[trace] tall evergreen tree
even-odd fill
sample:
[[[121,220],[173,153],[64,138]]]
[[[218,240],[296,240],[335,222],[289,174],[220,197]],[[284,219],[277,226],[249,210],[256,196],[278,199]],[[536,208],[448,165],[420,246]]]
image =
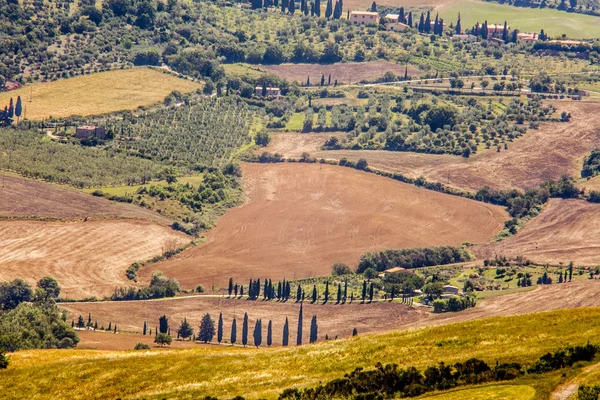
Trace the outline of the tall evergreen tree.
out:
[[[427,13],[424,24],[424,28],[423,32],[426,33],[430,33],[431,31],[431,20],[430,11],[427,11]]]
[[[147,333],[147,325],[146,321],[144,321],[143,330],[143,335],[146,335]]]
[[[228,294],[230,298],[233,292],[233,278],[230,277],[229,279]]]
[[[168,333],[169,327],[168,319],[165,314],[159,318],[159,325],[160,333]]]
[[[291,15],[293,15],[295,11],[295,0],[287,0],[288,2],[288,10]]]
[[[569,267],[569,282],[571,282],[572,278],[573,266],[573,262],[570,262]]]
[[[179,337],[183,338],[184,340],[191,337],[194,333],[191,324],[188,323],[186,318],[184,318],[177,331]]]
[[[22,101],[20,96],[18,96],[17,99],[15,107],[15,115],[17,118],[17,122],[20,117],[21,117],[23,109],[22,108]]]
[[[456,34],[461,34],[462,32],[461,19],[460,14],[459,12],[457,23],[455,29]]]
[[[302,288],[300,284],[298,284],[296,299],[296,301],[297,303],[301,301],[302,297]]]
[[[234,317],[232,324],[231,334],[230,339],[231,344],[233,345],[236,343],[237,337],[237,325],[236,320]]]
[[[410,11],[408,15],[407,25],[408,24],[412,29],[413,25],[413,22],[412,11]]]
[[[267,346],[271,346],[272,344],[272,322],[270,319],[267,326]]]
[[[317,318],[315,314],[312,318],[311,322],[310,333],[310,343],[313,343],[317,342],[318,335],[318,331]]]
[[[402,23],[406,23],[404,7],[400,7],[399,9],[399,13],[398,14],[399,16],[398,21]]]
[[[347,298],[347,294],[348,284],[347,280],[344,281],[344,285],[343,302],[345,303]]]
[[[506,43],[510,42],[509,41],[509,36],[507,24],[507,20],[506,22],[505,20],[503,29],[502,40]]]
[[[286,316],[285,323],[283,328],[282,345],[283,346],[288,346],[289,338],[289,324],[288,319]]]
[[[425,31],[425,27],[424,29],[425,23],[425,21],[423,13],[421,13],[420,19],[418,24],[418,28],[417,28],[419,32],[424,33]]]
[[[217,333],[217,339],[218,343],[221,343],[223,339],[223,318],[222,313],[220,313],[218,322]]]
[[[325,15],[326,18],[330,18],[332,15],[333,11],[333,7],[332,0],[327,0]]]
[[[262,322],[260,319],[256,321],[254,330],[253,334],[254,344],[257,348],[262,344]]]
[[[215,332],[214,322],[207,312],[202,318],[199,331],[198,340],[202,341],[205,343],[207,343],[213,339]]]
[[[317,292],[316,285],[313,285],[312,302],[313,304],[316,303],[317,299]]]
[[[315,0],[314,7],[315,14],[319,17],[321,16],[321,5],[320,0]]]
[[[369,302],[372,303],[374,294],[374,285],[375,284],[371,283],[369,291]]]
[[[439,17],[437,13],[435,19],[434,24],[434,28],[433,33],[437,35],[438,35],[439,27],[438,28],[439,22]]]
[[[288,3],[287,0],[281,0],[281,12],[284,13],[285,13],[288,7]]]
[[[14,107],[13,98],[11,97],[9,101],[8,111],[8,115],[11,120],[14,116]]]
[[[242,343],[245,347],[247,345],[248,341],[248,317],[247,313],[244,313],[243,325],[242,330]]]
[[[371,6],[371,12],[377,12],[377,6],[375,1],[374,0]]]
[[[326,281],[326,283],[324,295],[324,303],[327,303],[329,300],[329,293],[330,295],[329,288],[329,281]]]
[[[341,303],[342,299],[342,290],[341,285],[342,284],[338,283],[338,287],[337,294],[336,303],[339,304]]]
[[[302,326],[303,312],[302,303],[299,312],[298,320],[297,339],[297,345],[301,345],[302,343]]]
[[[362,301],[364,304],[367,294],[367,284],[366,280],[363,281],[362,294]]]

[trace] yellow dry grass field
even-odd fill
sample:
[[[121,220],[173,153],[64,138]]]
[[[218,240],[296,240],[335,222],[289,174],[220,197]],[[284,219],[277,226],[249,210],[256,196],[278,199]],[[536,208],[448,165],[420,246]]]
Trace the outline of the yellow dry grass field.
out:
[[[155,351],[41,350],[21,351],[11,355],[11,364],[7,370],[0,372],[0,390],[6,398],[48,399],[133,398],[159,399],[166,398],[203,398],[208,395],[223,398],[231,398],[239,394],[248,399],[266,398],[275,399],[284,388],[313,386],[332,379],[338,378],[358,367],[373,368],[376,362],[396,363],[401,367],[413,365],[421,369],[443,361],[449,364],[475,357],[482,359],[491,364],[502,362],[530,363],[547,352],[566,344],[584,344],[589,340],[595,342],[600,334],[600,308],[588,308],[514,317],[500,317],[430,328],[372,335],[361,335],[347,340],[334,340],[310,345],[259,349],[212,345],[201,345],[197,348],[165,351]],[[311,319],[305,315],[305,323]]]
[[[52,82],[31,84],[14,91],[0,93],[0,105],[8,104],[11,97],[16,101],[17,96],[21,96],[24,109],[24,117],[31,120],[41,120],[51,117],[60,117],[94,115],[102,114],[124,110],[132,110],[142,106],[148,106],[162,101],[167,95],[176,90],[185,93],[194,91],[202,86],[199,83],[179,78],[153,69],[140,67],[126,70],[118,70],[58,80]]]
[[[591,203],[581,200],[573,200],[551,199],[539,215],[529,222],[515,235],[500,242],[487,245],[475,246],[474,251],[479,258],[493,258],[497,255],[512,256],[523,256],[540,263],[550,263],[554,264],[561,262],[567,264],[572,261],[579,265],[594,266],[600,264],[600,204]]]
[[[460,245],[465,242],[479,243],[491,240],[499,231],[508,217],[506,212],[500,207],[423,189],[386,178],[344,167],[316,164],[285,163],[281,164],[246,164],[242,166],[247,203],[230,211],[217,221],[217,227],[207,233],[207,243],[184,252],[168,261],[159,263],[152,267],[180,281],[185,288],[194,288],[198,285],[225,287],[230,276],[239,282],[247,282],[249,278],[296,279],[331,274],[331,264],[340,261],[355,267],[362,254],[368,251],[444,245]],[[148,281],[151,269],[144,268],[139,272],[144,281]]]
[[[413,178],[424,177],[428,180],[445,184],[461,189],[475,191],[485,186],[497,189],[526,188],[535,187],[545,181],[559,178],[563,175],[578,177],[581,171],[583,158],[600,145],[600,136],[597,131],[600,120],[600,104],[576,102],[556,102],[558,112],[566,111],[572,114],[571,123],[543,123],[538,130],[530,130],[522,137],[508,144],[508,150],[502,149],[499,153],[494,149],[481,151],[467,159],[457,156],[399,152],[359,150],[322,151],[316,152],[312,156],[334,159],[345,157],[350,160],[366,159],[370,166],[393,172],[398,172]]]
[[[46,276],[53,276],[62,287],[61,297],[72,298],[111,295],[116,287],[133,284],[125,277],[125,270],[132,262],[145,261],[170,249],[179,247],[189,242],[188,237],[167,227],[146,221],[124,220],[96,220],[98,221],[75,222],[0,221],[0,281],[22,278],[32,283]]]

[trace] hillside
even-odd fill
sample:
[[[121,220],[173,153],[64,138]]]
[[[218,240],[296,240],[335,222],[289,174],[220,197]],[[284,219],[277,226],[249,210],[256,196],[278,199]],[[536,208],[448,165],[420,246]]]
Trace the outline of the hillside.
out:
[[[286,163],[282,164],[244,164],[242,168],[247,201],[218,220],[216,228],[207,233],[207,243],[189,250],[170,260],[152,266],[169,276],[178,279],[184,288],[193,288],[197,285],[225,287],[230,276],[245,283],[249,278],[296,279],[330,274],[332,263],[340,261],[355,266],[360,256],[366,251],[446,245],[460,245],[464,242],[488,242],[501,229],[507,217],[506,212],[499,207],[423,189],[352,169],[328,165]],[[144,268],[141,272],[142,281],[148,281],[152,270]]]
[[[492,364],[496,361],[531,362],[549,350],[553,350],[562,344],[583,344],[598,337],[600,333],[600,308],[591,308],[513,317],[503,317],[437,327],[375,335],[361,335],[351,339],[329,341],[306,346],[274,349],[233,348],[228,346],[203,346],[199,348],[167,351],[115,352],[76,350],[23,351],[12,355],[13,362],[0,381],[0,387],[7,397],[29,397],[44,396],[58,398],[68,397],[72,399],[93,398],[138,397],[157,399],[166,397],[195,398],[206,396],[232,397],[241,393],[248,399],[265,398],[273,399],[286,387],[315,385],[319,382],[339,377],[359,366],[372,367],[377,362],[393,362],[403,366],[413,365],[420,368],[443,361],[450,363],[476,356]],[[540,381],[537,387],[540,396],[548,396],[548,387],[558,383],[556,379],[547,385]],[[537,385],[535,379],[528,384]]]

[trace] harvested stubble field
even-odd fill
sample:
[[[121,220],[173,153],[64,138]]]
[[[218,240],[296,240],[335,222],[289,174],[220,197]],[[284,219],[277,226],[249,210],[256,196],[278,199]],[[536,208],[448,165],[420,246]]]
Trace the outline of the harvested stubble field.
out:
[[[357,83],[361,81],[374,81],[384,76],[386,72],[392,72],[397,76],[403,77],[405,73],[405,65],[391,62],[379,61],[368,61],[370,62],[350,63],[320,64],[295,64],[263,65],[259,67],[267,72],[276,75],[284,79],[301,83],[306,83],[308,76],[312,85],[319,85],[323,74],[327,83],[329,75],[331,75],[331,86],[336,79],[339,84],[346,84]],[[414,67],[408,66],[408,75],[414,77],[422,73]]]
[[[329,137],[334,136],[341,140],[346,135],[343,133],[333,133],[329,132],[325,133],[303,133],[288,132],[282,133],[271,134],[271,141],[267,148],[257,150],[255,154],[261,154],[264,150],[274,154],[277,153],[293,158],[300,158],[304,152],[311,154],[319,152],[322,146]]]
[[[552,199],[544,208],[540,214],[528,223],[515,235],[500,242],[487,245],[474,246],[474,251],[479,259],[493,258],[497,255],[514,256],[524,256],[536,262],[556,264],[560,262],[567,264],[571,261],[578,265],[594,266],[600,263],[600,204],[591,203],[581,200],[570,200]]]
[[[308,341],[309,328],[308,322],[313,315],[317,315],[319,330],[319,340],[324,340],[325,336],[345,338],[350,337],[353,328],[357,328],[360,334],[393,331],[443,325],[492,317],[510,316],[584,307],[600,306],[600,280],[585,280],[562,284],[540,286],[530,291],[503,295],[480,301],[475,308],[456,313],[432,314],[427,307],[409,307],[400,303],[385,302],[370,304],[361,304],[357,301],[352,304],[336,305],[332,303],[325,305],[304,303],[304,341]],[[292,301],[284,303],[227,299],[210,296],[197,296],[161,300],[122,302],[75,303],[63,304],[63,308],[69,311],[71,319],[91,314],[93,322],[97,320],[100,326],[107,326],[109,322],[116,323],[120,330],[141,333],[144,321],[154,330],[161,315],[167,315],[173,332],[185,317],[197,330],[204,313],[209,313],[215,321],[223,312],[224,324],[224,341],[229,342],[232,318],[236,315],[239,341],[244,311],[248,313],[251,329],[257,319],[262,319],[264,330],[269,319],[273,321],[273,345],[280,346],[284,321],[288,316],[290,327],[290,343],[295,343],[299,305]],[[126,350],[132,348],[132,336],[152,342],[142,335],[102,336],[95,335],[83,336],[81,347],[108,350]]]
[[[161,254],[167,249],[179,247],[189,242],[188,237],[167,227],[146,221],[126,220],[95,220],[97,221],[76,222],[0,221],[0,281],[22,278],[32,283],[46,276],[53,276],[62,287],[62,296],[69,298],[110,295],[116,287],[133,284],[125,277],[125,270],[133,262],[144,261]]]
[[[501,229],[508,214],[500,207],[427,190],[345,167],[315,164],[285,163],[281,164],[246,164],[242,166],[246,200],[244,205],[231,210],[217,221],[217,227],[207,233],[207,243],[184,252],[168,261],[140,270],[142,281],[147,282],[153,269],[159,269],[168,276],[178,279],[184,288],[193,288],[197,285],[225,287],[229,278],[246,283],[249,278],[296,279],[330,274],[332,263],[339,261],[355,266],[363,252],[378,250],[443,245],[459,245],[467,241],[473,243],[488,242]]]
[[[113,202],[103,198],[96,197],[69,187],[50,184],[42,181],[19,178],[11,175],[3,175],[0,180],[3,185],[0,189],[0,219],[56,219],[61,220],[117,218],[122,219],[142,219],[165,225],[170,224],[169,220],[143,208],[129,204]]]
[[[579,176],[583,158],[600,145],[600,104],[579,102],[560,102],[555,104],[560,112],[564,111],[572,113],[571,123],[543,123],[538,130],[530,130],[522,137],[508,144],[508,150],[502,149],[499,153],[494,149],[484,150],[467,159],[457,156],[382,151],[352,150],[326,151],[315,152],[312,156],[334,159],[346,158],[350,160],[366,159],[370,166],[388,171],[397,172],[415,178],[422,176],[431,181],[443,183],[461,189],[475,191],[485,186],[497,189],[507,189],[516,188],[525,189],[537,186],[545,181],[559,178],[563,175]]]
[[[0,93],[0,105],[7,105],[11,97],[15,100],[20,95],[23,101],[24,116],[31,120],[47,119],[51,116],[56,118],[72,116],[98,115],[123,110],[132,110],[142,106],[147,106],[160,102],[173,91],[177,90],[183,93],[192,92],[202,87],[199,83],[183,79],[151,69],[139,67],[126,70],[118,70],[81,76],[44,83],[31,84],[14,91]]]
[[[588,308],[545,313],[512,317],[500,317],[436,327],[372,335],[360,335],[351,339],[330,341],[299,347],[260,349],[210,345],[197,348],[166,351],[134,351],[124,352],[85,350],[37,350],[17,352],[11,356],[11,364],[0,382],[0,390],[9,398],[65,398],[67,392],[70,399],[109,398],[201,398],[207,395],[230,398],[238,394],[250,399],[263,398],[276,398],[283,388],[309,386],[340,377],[358,367],[373,368],[376,362],[396,363],[401,367],[413,365],[420,369],[443,361],[449,364],[475,357],[492,364],[496,361],[530,363],[545,353],[565,344],[583,344],[590,340],[595,341],[600,333],[600,308]]]

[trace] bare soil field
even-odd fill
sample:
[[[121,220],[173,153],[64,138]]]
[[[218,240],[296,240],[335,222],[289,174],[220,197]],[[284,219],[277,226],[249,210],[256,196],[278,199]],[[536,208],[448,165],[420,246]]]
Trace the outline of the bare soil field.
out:
[[[570,200],[552,199],[538,216],[529,222],[515,235],[500,242],[487,245],[474,246],[474,251],[479,259],[492,258],[496,255],[515,256],[520,255],[528,258],[536,262],[557,264],[559,262],[567,263],[572,261],[579,265],[595,265],[600,264],[600,204],[595,204],[580,200]]]
[[[332,339],[336,336],[341,338],[350,336],[355,326],[360,334],[419,328],[427,326],[441,325],[497,316],[507,316],[574,308],[600,306],[600,279],[542,286],[531,291],[500,296],[479,302],[475,308],[456,313],[433,314],[427,307],[409,307],[400,303],[349,304],[341,305],[304,304],[304,340],[308,341],[309,322],[313,315],[317,316],[319,331],[319,340],[324,340],[326,334]],[[299,305],[292,302],[285,303],[239,300],[202,296],[149,301],[119,302],[77,303],[65,304],[61,306],[71,312],[70,318],[76,319],[80,315],[85,316],[91,313],[92,319],[105,326],[110,322],[117,324],[120,330],[138,332],[138,334],[117,335],[100,332],[82,332],[80,348],[95,348],[105,350],[131,349],[139,341],[151,344],[151,338],[140,335],[145,320],[153,332],[161,315],[167,315],[173,333],[185,317],[194,326],[197,332],[201,317],[207,312],[216,321],[220,312],[224,315],[224,341],[229,342],[232,319],[237,317],[238,341],[241,341],[241,328],[244,311],[249,315],[250,338],[256,319],[262,319],[264,332],[268,321],[273,320],[273,341],[276,346],[281,345],[282,329],[286,316],[289,320],[290,344],[295,345]],[[178,342],[173,346],[188,346],[189,342]]]
[[[336,79],[339,84],[346,84],[357,83],[361,81],[374,81],[384,76],[385,72],[393,72],[395,75],[403,77],[405,72],[405,65],[391,62],[371,61],[370,62],[350,63],[322,64],[292,64],[270,65],[261,65],[260,69],[278,76],[285,79],[302,83],[306,83],[308,76],[312,85],[318,85],[323,74],[327,82],[329,75],[331,75],[331,86]],[[421,74],[419,70],[414,67],[408,66],[408,74],[413,77]]]
[[[50,184],[42,181],[32,180],[11,176],[0,177],[0,195],[0,219],[53,219],[68,220],[89,218],[93,219],[112,218],[143,219],[165,225],[170,224],[169,220],[143,208],[129,204],[113,202],[103,198],[95,197],[72,188]]]
[[[371,174],[339,166],[312,164],[286,163],[282,164],[244,164],[242,168],[247,203],[230,211],[218,220],[216,228],[207,233],[206,243],[184,252],[168,261],[155,264],[152,269],[159,269],[168,276],[178,279],[184,288],[194,288],[198,285],[224,287],[231,276],[237,281],[246,283],[249,278],[294,279],[330,274],[332,264],[340,260],[354,267],[364,252],[377,250],[442,245],[459,245],[467,241],[474,243],[489,241],[502,227],[507,215],[503,208],[422,189]],[[142,268],[140,275],[143,282],[147,282],[151,274],[151,269]]]
[[[183,245],[190,241],[188,237],[167,227],[145,221],[125,220],[100,220],[81,222],[0,221],[0,281],[22,278],[33,284],[42,277],[53,276],[62,287],[61,297],[74,298],[109,295],[119,286],[132,285],[125,275],[126,268],[133,262],[144,261],[161,254],[165,251],[165,246]]]
[[[531,130],[522,137],[509,144],[508,149],[498,152],[493,149],[483,151],[467,159],[458,156],[379,151],[356,151],[348,150],[315,152],[312,156],[335,159],[345,157],[351,160],[365,158],[371,166],[388,171],[397,172],[415,178],[422,176],[431,181],[444,183],[457,188],[474,191],[486,186],[498,189],[520,188],[525,189],[537,186],[545,181],[558,178],[563,175],[579,177],[583,159],[592,150],[600,146],[600,104],[580,102],[556,102],[559,112],[566,111],[572,114],[571,123],[545,123],[537,130]]]
[[[312,154],[320,151],[321,147],[330,136],[335,136],[340,139],[344,137],[345,133],[334,133],[328,132],[326,133],[279,133],[271,134],[271,141],[267,148],[257,150],[257,154],[267,151],[271,153],[278,153],[284,155],[285,157],[298,158],[305,152]]]

